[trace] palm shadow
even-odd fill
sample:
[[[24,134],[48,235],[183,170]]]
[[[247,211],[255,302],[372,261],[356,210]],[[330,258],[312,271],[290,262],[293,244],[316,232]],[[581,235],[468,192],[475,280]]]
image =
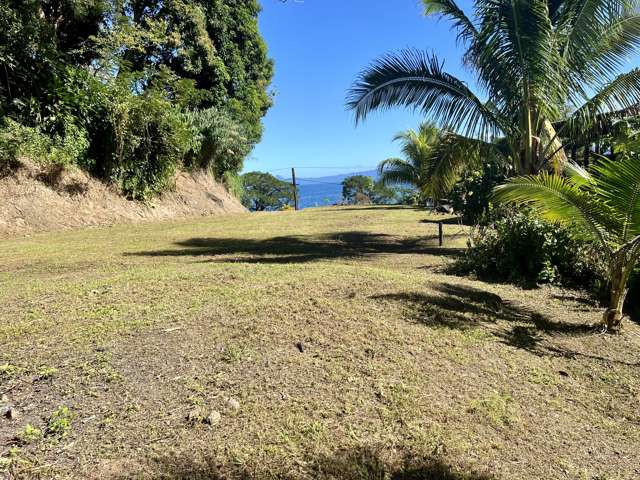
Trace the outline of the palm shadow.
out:
[[[264,239],[230,238],[194,238],[176,243],[174,249],[126,253],[124,255],[155,257],[211,257],[207,261],[258,263],[273,264],[303,263],[329,259],[347,258],[352,259],[381,254],[424,254],[444,256],[455,256],[459,254],[459,249],[437,247],[437,236],[409,237],[398,237],[390,235],[356,231],[348,231],[316,236],[283,236]]]
[[[222,464],[215,459],[206,457],[197,459],[190,456],[167,456],[156,460],[144,477],[151,480],[169,478],[176,480],[244,480],[273,479],[292,480],[302,478],[341,480],[492,480],[493,476],[467,471],[463,468],[455,467],[436,457],[417,458],[406,454],[400,465],[390,465],[382,459],[381,453],[368,448],[360,447],[353,449],[342,449],[330,455],[304,459],[305,472],[293,472],[289,469],[262,471],[261,465],[252,465]],[[139,478],[136,472],[126,472],[118,479]]]
[[[438,294],[432,295],[414,292],[377,295],[372,297],[379,300],[397,302],[408,305],[413,312],[410,319],[431,327],[443,327],[460,330],[465,330],[502,321],[514,324],[507,332],[497,328],[494,333],[506,344],[537,353],[541,353],[542,334],[549,336],[559,335],[574,336],[588,335],[594,331],[594,327],[590,325],[553,320],[528,308],[503,299],[498,295],[472,287],[444,283],[434,286]]]

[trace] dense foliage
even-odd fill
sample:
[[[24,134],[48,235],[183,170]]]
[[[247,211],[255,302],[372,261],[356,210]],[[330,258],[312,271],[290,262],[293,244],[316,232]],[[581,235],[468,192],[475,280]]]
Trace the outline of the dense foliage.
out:
[[[504,182],[510,172],[508,168],[492,161],[487,161],[480,166],[480,168],[466,171],[455,185],[449,195],[453,207],[456,212],[462,216],[464,222],[471,225],[475,225],[485,220],[491,209],[491,198],[494,188]]]
[[[268,88],[273,69],[257,26],[258,0],[175,0],[168,2],[157,0],[28,0],[22,1],[0,0],[0,114],[4,119],[0,150],[5,163],[21,155],[30,156],[35,161],[78,164],[103,178],[117,182],[126,194],[135,198],[146,198],[169,185],[174,170],[183,167],[209,169],[220,178],[240,171],[243,160],[262,135],[261,119],[271,104]]]
[[[628,291],[628,282],[640,258],[640,137],[635,136],[625,141],[621,141],[616,160],[608,159],[599,160],[589,172],[575,164],[566,164],[565,177],[546,173],[514,178],[495,189],[495,197],[499,201],[529,206],[548,220],[571,226],[595,243],[606,259],[610,298],[608,308],[603,317],[603,326],[608,330],[619,331],[623,318],[623,307]]]
[[[258,172],[250,172],[241,176],[243,187],[242,204],[251,211],[268,211],[281,210],[291,206],[294,201],[294,187],[290,183],[283,181],[268,173]]]
[[[461,271],[474,273],[482,277],[497,280],[505,280],[523,285],[533,285],[551,283],[574,287],[579,286],[586,286],[595,292],[600,292],[605,283],[606,271],[592,242],[580,240],[569,230],[557,224],[547,222],[537,217],[531,212],[525,212],[512,209],[502,209],[490,213],[474,230],[469,248],[458,264]]]
[[[348,204],[389,204],[398,203],[411,194],[404,189],[398,189],[392,188],[386,185],[381,181],[376,182],[371,176],[355,175],[344,179],[342,183],[342,193],[343,201]]]

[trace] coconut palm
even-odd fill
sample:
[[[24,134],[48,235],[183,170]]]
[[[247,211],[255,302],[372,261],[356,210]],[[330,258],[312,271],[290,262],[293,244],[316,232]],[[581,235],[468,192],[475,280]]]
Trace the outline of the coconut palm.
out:
[[[592,167],[593,174],[573,163],[567,163],[564,177],[546,172],[536,175],[516,177],[495,189],[494,197],[500,201],[529,205],[548,220],[573,226],[596,242],[607,256],[609,268],[610,296],[609,305],[603,316],[602,324],[604,329],[615,332],[621,328],[623,317],[623,307],[627,293],[627,282],[640,256],[640,159],[638,155],[625,153],[621,160],[602,159]]]
[[[417,109],[444,130],[451,131],[451,138],[441,146],[457,150],[461,157],[448,163],[452,166],[478,156],[480,151],[495,149],[494,138],[502,137],[509,146],[508,158],[517,173],[529,174],[554,167],[558,170],[568,160],[561,139],[587,131],[593,133],[595,128],[626,112],[640,102],[640,68],[622,74],[627,58],[640,44],[640,0],[475,0],[474,16],[468,17],[453,0],[423,0],[427,15],[436,14],[451,20],[459,41],[465,48],[464,63],[477,79],[478,93],[474,92],[466,83],[445,71],[443,63],[435,55],[415,50],[407,50],[381,57],[362,73],[348,94],[348,106],[355,112],[356,120],[361,121],[373,110],[402,106]],[[451,159],[452,155],[439,155],[440,160]]]
[[[437,198],[441,197],[442,187],[431,182],[430,167],[435,149],[439,141],[441,133],[432,123],[426,122],[420,125],[418,131],[411,129],[399,133],[394,137],[394,141],[400,142],[404,158],[390,158],[383,161],[378,165],[378,170],[382,184],[386,186],[397,185],[411,185],[418,189],[423,196]]]

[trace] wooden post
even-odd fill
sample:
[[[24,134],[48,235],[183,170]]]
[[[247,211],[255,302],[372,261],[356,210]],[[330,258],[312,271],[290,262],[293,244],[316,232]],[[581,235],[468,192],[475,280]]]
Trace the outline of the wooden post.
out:
[[[440,222],[438,222],[438,230],[439,242],[439,246],[442,247],[443,245],[443,224],[440,220]]]
[[[292,168],[292,180],[294,199],[294,207],[296,211],[299,209],[298,200],[297,184],[296,183],[295,168]]]

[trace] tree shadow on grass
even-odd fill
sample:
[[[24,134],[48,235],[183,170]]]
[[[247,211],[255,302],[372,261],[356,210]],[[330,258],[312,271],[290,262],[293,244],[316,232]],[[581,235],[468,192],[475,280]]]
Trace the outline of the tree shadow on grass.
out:
[[[128,253],[124,255],[156,257],[212,257],[223,256],[227,258],[222,259],[209,259],[209,261],[259,263],[272,264],[303,263],[321,260],[343,258],[352,259],[381,254],[424,254],[444,256],[456,256],[460,249],[437,248],[437,236],[413,237],[399,237],[383,234],[355,231],[350,231],[316,236],[283,236],[264,239],[238,238],[195,238],[175,243],[178,248],[163,250]],[[236,259],[228,256],[240,255]]]
[[[172,456],[159,459],[151,466],[151,472],[145,472],[144,478],[152,479],[193,480],[242,480],[275,479],[289,480],[308,478],[326,480],[490,480],[495,477],[467,471],[463,468],[454,467],[437,458],[418,458],[406,456],[400,465],[392,465],[383,460],[381,453],[367,448],[357,448],[350,450],[341,450],[331,455],[308,458],[298,465],[304,464],[303,471],[293,471],[289,468],[275,471],[271,468],[267,469],[260,465],[225,465],[211,458],[195,459],[189,456],[181,457]],[[133,478],[140,478],[137,472],[129,472],[118,479]]]
[[[577,336],[590,334],[595,329],[590,325],[552,320],[528,308],[503,299],[498,295],[468,286],[443,283],[434,287],[438,293],[434,295],[422,293],[399,293],[379,295],[372,297],[379,300],[400,302],[411,307],[414,313],[411,319],[429,326],[465,330],[489,324],[494,324],[500,321],[514,324],[511,329],[497,329],[494,333],[506,344],[541,354],[540,344],[543,339],[543,334],[550,336],[558,335]]]

